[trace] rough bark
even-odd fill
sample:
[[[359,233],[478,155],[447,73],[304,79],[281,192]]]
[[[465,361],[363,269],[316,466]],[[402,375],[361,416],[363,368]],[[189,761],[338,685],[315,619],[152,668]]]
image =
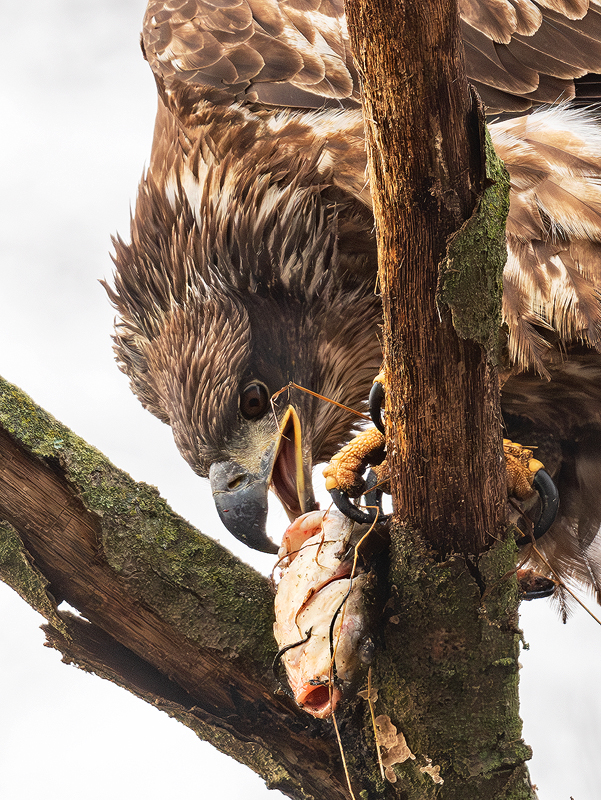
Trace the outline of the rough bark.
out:
[[[383,346],[387,391],[387,446],[395,508],[384,646],[378,656],[373,678],[379,689],[378,706],[404,734],[413,752],[422,757],[396,767],[396,796],[408,800],[438,797],[448,800],[530,798],[534,797],[525,763],[530,751],[521,739],[521,721],[518,714],[518,599],[514,576],[515,544],[505,539],[500,402],[496,361],[500,328],[501,275],[504,262],[504,226],[507,209],[507,180],[485,140],[481,110],[469,91],[463,67],[456,0],[433,0],[425,6],[418,0],[346,0],[350,34],[361,77],[372,196],[378,236],[379,280],[384,309]],[[441,771],[442,787],[422,768],[428,756]]]
[[[490,534],[500,531],[501,449],[499,391],[496,371],[487,352],[500,326],[500,273],[498,263],[486,280],[470,281],[484,294],[469,298],[489,325],[480,343],[469,329],[460,336],[454,328],[452,308],[440,296],[442,277],[440,271],[450,236],[457,233],[471,216],[484,187],[482,126],[465,77],[456,0],[434,0],[430,3],[350,0],[347,5],[351,38],[361,74],[371,182],[380,264],[379,278],[384,306],[384,362],[388,379],[392,445],[387,456],[395,476],[394,499],[397,512],[407,523],[419,529],[430,545],[443,555],[455,551],[477,554],[490,544]],[[456,259],[449,267],[451,275],[462,267]]]
[[[15,387],[0,378],[0,519],[7,520],[0,525],[0,577],[49,620],[45,632],[50,643],[62,652],[65,660],[113,681],[175,716],[212,744],[260,773],[269,786],[297,798],[346,797],[345,781],[332,728],[301,713],[280,690],[270,667],[277,648],[272,636],[273,594],[270,582],[174,514],[151,486],[137,483],[41,409]],[[63,599],[80,612],[84,620],[56,608]]]

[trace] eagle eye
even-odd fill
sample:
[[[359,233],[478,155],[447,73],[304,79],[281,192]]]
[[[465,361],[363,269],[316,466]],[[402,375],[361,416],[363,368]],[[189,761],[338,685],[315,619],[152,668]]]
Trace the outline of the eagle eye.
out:
[[[255,419],[263,415],[267,410],[269,403],[269,394],[265,385],[258,382],[254,382],[247,385],[240,393],[240,411],[243,417],[247,419]]]

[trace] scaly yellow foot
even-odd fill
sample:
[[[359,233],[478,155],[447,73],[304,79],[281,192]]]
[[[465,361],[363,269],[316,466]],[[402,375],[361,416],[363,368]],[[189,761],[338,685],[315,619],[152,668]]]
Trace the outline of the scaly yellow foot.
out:
[[[387,492],[389,478],[388,465],[385,459],[385,438],[376,428],[369,428],[360,433],[337,453],[333,457],[323,472],[326,482],[326,490],[330,490],[336,488],[353,498],[361,495],[365,486],[363,474],[370,464],[378,476],[378,486]],[[537,459],[533,458],[532,450],[504,438],[503,447],[505,456],[508,494],[522,501],[531,495],[534,476],[544,465]]]
[[[360,433],[337,453],[333,457],[323,471],[323,475],[326,479],[326,490],[339,489],[351,497],[360,497],[366,485],[362,476],[368,465],[380,465],[380,470],[384,459],[385,437],[375,428],[368,428]]]
[[[538,470],[545,467],[538,459],[533,458],[532,450],[504,438],[503,447],[505,456],[507,480],[507,490],[509,496],[514,496],[519,500],[524,500],[532,494],[532,485],[534,476]]]

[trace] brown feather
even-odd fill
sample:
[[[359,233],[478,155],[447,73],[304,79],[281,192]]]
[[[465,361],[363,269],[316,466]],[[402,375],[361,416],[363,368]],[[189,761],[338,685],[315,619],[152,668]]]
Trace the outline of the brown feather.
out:
[[[150,167],[140,186],[129,244],[115,240],[116,286],[109,293],[120,314],[114,341],[119,363],[145,407],[172,427],[177,445],[194,470],[205,476],[213,461],[232,459],[249,465],[277,435],[277,425],[269,413],[250,426],[238,414],[238,393],[246,380],[260,380],[273,393],[292,380],[346,405],[361,408],[381,359],[378,335],[381,307],[374,293],[377,263],[357,77],[350,52],[342,0],[219,0],[208,5],[197,0],[172,5],[150,0],[144,23],[144,48],[160,93]],[[508,259],[504,275],[504,311],[511,367],[504,376],[502,401],[509,437],[540,448],[540,456],[556,476],[562,500],[558,520],[540,545],[547,559],[562,575],[590,586],[601,598],[601,557],[596,535],[601,525],[601,355],[601,128],[594,114],[563,106],[491,124],[493,145],[506,164],[511,180],[511,206],[507,227]],[[490,108],[525,111],[536,101],[574,94],[574,78],[601,67],[601,17],[599,6],[582,0],[462,0],[467,69]],[[297,401],[306,431],[305,456],[312,463],[329,458],[350,434],[355,418],[336,407],[305,396]]]

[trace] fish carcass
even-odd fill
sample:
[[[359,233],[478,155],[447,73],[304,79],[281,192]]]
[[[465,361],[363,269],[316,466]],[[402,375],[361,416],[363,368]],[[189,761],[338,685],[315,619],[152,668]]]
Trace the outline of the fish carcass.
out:
[[[310,512],[296,519],[286,531],[278,556],[282,575],[276,592],[274,633],[295,700],[306,711],[316,717],[329,717],[346,690],[353,684],[362,664],[369,662],[373,646],[369,637],[369,617],[373,604],[374,574],[369,569],[368,551],[373,554],[373,540],[382,549],[384,539],[367,525],[359,525],[335,510]],[[369,532],[369,548],[365,535]]]

